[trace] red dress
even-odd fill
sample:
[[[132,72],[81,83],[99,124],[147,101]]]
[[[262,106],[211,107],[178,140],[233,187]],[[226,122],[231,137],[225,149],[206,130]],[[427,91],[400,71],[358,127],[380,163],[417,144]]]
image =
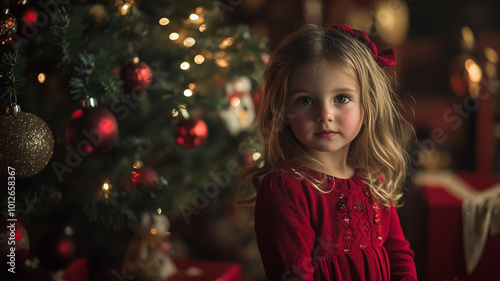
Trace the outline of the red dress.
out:
[[[268,280],[287,280],[291,281],[308,280],[417,280],[413,253],[403,234],[395,208],[384,207],[374,202],[359,172],[351,179],[336,179],[328,176],[328,189],[335,185],[332,192],[325,194],[320,193],[305,180],[292,168],[284,168],[279,171],[271,172],[264,177],[258,190],[255,208],[255,231],[258,245],[266,274]],[[317,171],[306,170],[318,179],[321,174]]]

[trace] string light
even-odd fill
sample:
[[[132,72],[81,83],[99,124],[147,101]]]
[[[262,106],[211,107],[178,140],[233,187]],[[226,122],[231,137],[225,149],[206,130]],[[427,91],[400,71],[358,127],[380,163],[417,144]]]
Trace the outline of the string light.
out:
[[[162,213],[162,209],[160,208],[159,208],[156,210],[158,214],[161,214]]]
[[[106,179],[103,184],[102,186],[102,190],[104,194],[104,196],[107,200],[109,197],[109,193],[111,188],[112,190],[112,184],[111,184],[109,179]]]
[[[193,94],[192,90],[188,89],[185,89],[184,92],[184,96],[189,97],[191,97]]]
[[[46,79],[46,75],[44,73],[40,73],[38,76],[38,79],[39,83],[44,83]]]
[[[161,18],[159,21],[159,24],[163,26],[168,25],[170,21],[168,20],[170,19],[163,17],[165,18]]]
[[[139,169],[143,166],[143,162],[140,160],[135,160],[133,164],[133,168],[135,169]]]
[[[183,62],[182,64],[181,62],[180,68],[183,70],[188,70],[190,68],[190,64],[187,62]]]
[[[240,99],[238,97],[234,96],[232,98],[231,96],[230,103],[231,105],[235,107],[239,105],[240,105]]]
[[[222,49],[224,49],[232,45],[234,41],[234,38],[230,37],[227,38],[223,40],[223,42],[218,46]]]
[[[199,19],[199,16],[196,14],[191,14],[189,17],[190,20],[195,21]]]
[[[179,115],[179,111],[178,110],[174,108],[172,111],[172,115],[173,117],[177,117]]]
[[[204,62],[205,58],[201,55],[197,55],[196,57],[195,55],[194,62],[197,64],[202,64]]]
[[[204,32],[207,28],[206,24],[202,24],[201,26],[200,24],[199,30],[200,32]]]
[[[257,152],[255,152],[254,154],[253,152],[252,158],[255,162],[256,161],[261,157],[261,153]]]
[[[195,39],[191,37],[187,37],[183,42],[184,46],[188,47],[192,47],[195,43]]]
[[[156,235],[157,234],[157,230],[155,228],[151,228],[150,232],[152,235]]]
[[[224,68],[229,66],[228,62],[226,60],[220,59],[216,59],[216,64],[220,67]]]
[[[193,90],[196,86],[194,83],[191,83],[188,85],[189,89]]]
[[[173,32],[169,35],[169,39],[173,41],[179,39],[179,34],[175,32]]]

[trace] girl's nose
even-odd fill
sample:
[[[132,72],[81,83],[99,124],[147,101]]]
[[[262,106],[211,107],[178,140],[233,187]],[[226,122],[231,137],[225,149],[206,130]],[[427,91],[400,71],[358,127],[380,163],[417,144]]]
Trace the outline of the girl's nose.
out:
[[[331,111],[326,107],[328,106],[323,106],[319,109],[319,113],[317,117],[317,122],[321,123],[328,122],[333,122],[333,115]]]

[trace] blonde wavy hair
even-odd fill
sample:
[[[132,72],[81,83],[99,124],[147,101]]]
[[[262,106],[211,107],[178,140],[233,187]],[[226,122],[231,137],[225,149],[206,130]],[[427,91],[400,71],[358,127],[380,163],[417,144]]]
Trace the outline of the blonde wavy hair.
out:
[[[294,168],[319,191],[325,193],[321,186],[326,178],[328,172],[325,166],[306,152],[304,145],[297,140],[286,120],[286,104],[289,92],[289,80],[295,70],[305,66],[313,66],[322,61],[333,61],[342,65],[356,78],[359,84],[362,108],[364,113],[364,124],[358,135],[351,143],[348,154],[347,163],[360,172],[375,199],[385,206],[396,205],[402,195],[402,188],[406,174],[407,152],[409,140],[413,139],[414,133],[412,126],[404,119],[399,111],[403,106],[392,88],[392,80],[377,63],[372,52],[360,41],[343,32],[314,25],[306,25],[284,38],[271,57],[263,77],[263,90],[257,124],[264,143],[264,151],[262,157],[246,171],[243,181],[251,182],[257,191],[262,177],[269,172],[285,167],[295,160],[308,166],[312,165],[322,167],[325,177],[319,180],[311,177],[299,167]],[[255,194],[243,201],[250,203],[255,200]]]

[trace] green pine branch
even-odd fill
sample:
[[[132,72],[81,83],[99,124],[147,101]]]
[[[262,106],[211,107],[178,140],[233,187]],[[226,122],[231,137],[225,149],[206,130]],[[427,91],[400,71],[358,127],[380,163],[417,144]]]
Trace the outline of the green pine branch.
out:
[[[0,87],[1,94],[0,98],[3,99],[8,96],[11,102],[15,102],[19,93],[20,89],[24,88],[27,83],[26,77],[27,63],[27,59],[22,55],[18,52],[10,52],[2,54],[0,61]]]

